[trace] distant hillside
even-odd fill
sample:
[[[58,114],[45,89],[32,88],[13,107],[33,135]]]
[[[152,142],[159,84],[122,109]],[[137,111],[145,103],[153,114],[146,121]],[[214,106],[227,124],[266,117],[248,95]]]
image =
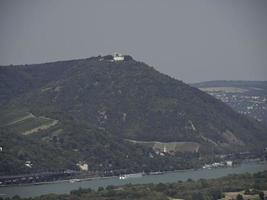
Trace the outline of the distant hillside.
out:
[[[205,82],[193,84],[192,85],[206,92],[227,104],[239,113],[247,115],[265,123],[267,123],[267,81],[208,81],[210,82]]]
[[[198,166],[200,158],[204,158],[209,152],[220,153],[250,150],[261,150],[266,144],[267,136],[265,127],[256,121],[247,118],[235,112],[228,106],[205,93],[180,81],[174,79],[157,71],[144,63],[133,60],[130,56],[126,56],[122,59],[115,60],[112,55],[77,60],[22,66],[4,66],[0,67],[1,114],[0,119],[0,145],[3,149],[0,153],[0,159],[5,161],[0,163],[0,173],[7,174],[58,169],[78,169],[77,163],[87,163],[90,170],[104,170],[129,169],[133,171],[150,170],[168,170],[194,167]],[[149,142],[156,142],[158,149],[153,145],[146,145]],[[185,144],[191,144],[190,148]]]

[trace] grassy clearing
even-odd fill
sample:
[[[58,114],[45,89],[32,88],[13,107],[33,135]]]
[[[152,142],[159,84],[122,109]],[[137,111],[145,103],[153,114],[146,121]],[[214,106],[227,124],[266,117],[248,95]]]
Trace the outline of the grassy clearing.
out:
[[[18,123],[24,121],[28,119],[32,119],[36,117],[31,113],[29,113],[29,114],[22,117],[18,118],[13,121],[12,121],[6,125],[9,126],[10,126],[10,125]]]
[[[24,135],[28,135],[37,132],[41,130],[44,130],[56,125],[59,122],[56,120],[45,117],[40,116],[40,117],[35,116],[31,113],[25,110],[11,110],[9,111],[5,111],[1,117],[0,118],[0,126],[8,128],[13,131]]]
[[[28,117],[30,113],[26,110],[24,109],[20,109],[22,110],[1,110],[0,121],[0,127],[3,127],[13,123],[22,119],[26,117],[27,119],[27,115]]]
[[[41,117],[35,117],[33,118],[29,118],[25,120],[21,121],[18,122],[12,125],[11,129],[15,131],[24,135],[28,135],[36,132],[50,128],[50,127],[55,125],[59,122],[57,120],[49,119],[51,118]]]
[[[149,141],[142,141],[130,140],[126,140],[133,143],[140,144],[150,147],[152,147],[154,151],[167,152],[167,153],[176,152],[198,152],[200,146],[198,143],[192,142],[167,142]]]
[[[243,93],[248,91],[248,90],[236,87],[210,87],[206,88],[198,88],[201,90],[207,92],[217,92],[232,93]]]
[[[43,130],[45,130],[51,127],[56,125],[59,122],[56,120],[54,120],[46,118],[44,121],[39,121],[40,125],[38,126],[34,126],[36,127],[27,130],[23,132],[21,132],[21,134],[26,135],[27,135]],[[40,116],[39,120],[41,118]]]

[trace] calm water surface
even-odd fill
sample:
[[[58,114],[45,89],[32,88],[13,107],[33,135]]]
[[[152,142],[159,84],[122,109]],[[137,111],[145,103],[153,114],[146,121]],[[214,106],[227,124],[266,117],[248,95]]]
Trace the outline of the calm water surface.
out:
[[[230,174],[238,174],[247,172],[252,173],[267,170],[267,162],[261,163],[251,162],[249,163],[244,163],[237,167],[229,168],[205,169],[192,170],[188,170],[176,172],[171,172],[158,175],[145,176],[136,178],[132,178],[121,180],[118,178],[96,179],[73,183],[65,182],[49,184],[41,185],[16,186],[6,187],[0,187],[0,195],[3,197],[11,197],[15,195],[18,195],[22,197],[32,197],[39,196],[45,194],[52,193],[61,194],[68,193],[72,190],[80,188],[89,188],[96,189],[101,186],[105,187],[109,185],[123,185],[129,183],[135,184],[156,183],[178,182],[179,180],[184,181],[189,178],[195,180],[202,178],[208,179],[221,177]]]

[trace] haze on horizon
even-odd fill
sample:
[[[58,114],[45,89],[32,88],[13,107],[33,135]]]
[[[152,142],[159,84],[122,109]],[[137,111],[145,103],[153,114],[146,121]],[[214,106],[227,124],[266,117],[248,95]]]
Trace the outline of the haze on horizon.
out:
[[[213,80],[267,80],[267,0],[238,0],[234,1],[204,0],[182,0],[178,1],[172,0],[163,1],[157,0],[138,1],[122,0],[88,0],[61,0],[55,1],[27,0],[23,1],[15,0],[0,0],[0,65],[40,63],[89,57],[93,56],[110,54],[114,52],[118,52],[131,55],[137,60],[143,61],[164,73],[187,82],[195,82]]]

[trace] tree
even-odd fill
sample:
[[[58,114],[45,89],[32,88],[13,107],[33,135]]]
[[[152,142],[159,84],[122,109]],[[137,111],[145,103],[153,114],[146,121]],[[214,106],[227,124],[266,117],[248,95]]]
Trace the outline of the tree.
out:
[[[260,200],[264,200],[264,194],[261,190],[261,192],[259,192],[259,196]]]
[[[240,194],[238,194],[236,198],[236,200],[244,200],[243,196]]]
[[[166,184],[160,183],[156,185],[155,190],[159,192],[164,192],[168,190],[166,189],[168,189]]]
[[[195,193],[193,193],[192,196],[192,200],[204,200],[203,194],[199,192]]]
[[[104,188],[102,187],[98,187],[98,192],[100,192],[104,190]]]
[[[249,195],[250,193],[250,191],[247,187],[246,190],[245,189],[244,194]]]
[[[20,200],[21,199],[20,196],[16,195],[12,197],[12,200]]]

